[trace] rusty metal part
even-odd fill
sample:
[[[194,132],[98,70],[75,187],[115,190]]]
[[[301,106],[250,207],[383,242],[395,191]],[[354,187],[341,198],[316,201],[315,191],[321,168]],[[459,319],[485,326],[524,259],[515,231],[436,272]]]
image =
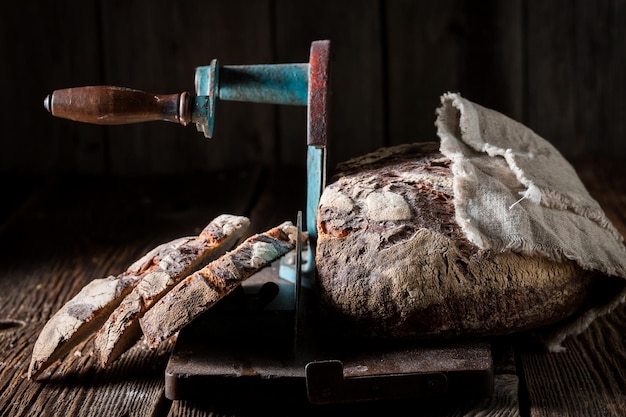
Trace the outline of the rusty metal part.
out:
[[[328,128],[330,109],[330,61],[331,57],[330,40],[312,42],[310,54],[309,71],[308,96],[308,124],[307,129],[308,133],[307,142],[309,146],[323,147],[327,145],[329,128]]]
[[[292,399],[317,404],[406,399],[438,400],[476,399],[490,396],[493,390],[493,365],[489,343],[481,342],[457,342],[446,344],[408,343],[387,343],[372,341],[349,340],[317,328],[311,337],[316,339],[317,346],[304,357],[292,351],[291,339],[293,326],[292,316],[289,311],[247,311],[226,309],[220,312],[213,311],[181,331],[172,355],[166,369],[165,396],[172,400],[186,400],[210,397],[222,400],[271,401],[288,401]]]
[[[323,404],[378,400],[416,399],[427,400],[477,399],[489,396],[493,390],[493,364],[489,342],[469,341],[429,342],[356,339],[348,335],[333,323],[321,318],[316,291],[281,279],[275,266],[260,272],[242,285],[241,289],[181,331],[166,369],[165,396],[172,400],[186,400],[210,397],[222,400],[245,401],[296,401]],[[245,301],[258,298],[266,284],[275,283],[280,290],[276,297],[284,301],[259,304]],[[294,313],[297,321],[297,329],[294,325]]]
[[[310,53],[307,114],[307,209],[306,214],[307,230],[311,239],[315,240],[317,236],[316,224],[318,203],[326,183],[326,152],[329,136],[330,102],[331,87],[330,83],[331,75],[330,69],[331,59],[330,41],[326,40],[312,42]]]
[[[434,344],[425,342],[408,344],[400,342],[392,343],[373,342],[369,347],[367,343],[347,342],[348,347],[336,351],[338,359],[313,361],[306,364],[305,373],[308,400],[314,404],[323,404],[377,400],[418,399],[440,399],[479,398],[491,395],[493,388],[493,367],[489,343],[465,341]]]

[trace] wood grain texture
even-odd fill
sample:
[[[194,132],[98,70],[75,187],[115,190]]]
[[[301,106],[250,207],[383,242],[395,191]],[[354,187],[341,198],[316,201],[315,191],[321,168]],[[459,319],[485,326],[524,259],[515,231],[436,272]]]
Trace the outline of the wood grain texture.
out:
[[[107,370],[98,369],[91,338],[79,346],[62,363],[51,366],[52,376],[43,383],[26,380],[26,372],[33,345],[44,323],[92,278],[121,271],[131,262],[156,245],[177,236],[197,234],[209,220],[224,211],[243,212],[249,207],[253,188],[249,184],[257,185],[255,173],[243,170],[220,176],[197,176],[183,184],[180,178],[126,179],[67,178],[43,193],[1,232],[0,246],[4,255],[0,260],[0,282],[2,286],[0,320],[0,415],[23,416],[90,415],[157,415],[170,406],[163,396],[163,371],[172,345],[167,344],[151,352],[142,344],[136,345]],[[217,200],[207,190],[230,198]],[[177,192],[164,193],[168,188]]]
[[[377,1],[367,0],[299,2],[280,0],[275,2],[275,17],[273,21],[275,28],[276,60],[282,62],[308,62],[308,51],[313,40],[331,39],[331,90],[330,137],[328,147],[329,168],[346,159],[376,149],[384,144],[383,107],[384,106],[382,76],[385,63],[382,54],[382,29]],[[281,108],[278,130],[281,140],[281,159],[283,163],[303,162],[306,154],[304,145],[306,136],[306,112],[291,108]]]
[[[389,121],[389,142],[393,144],[437,140],[434,111],[439,105],[439,97],[446,92],[459,92],[465,97],[484,106],[496,109],[518,120],[522,118],[523,58],[522,50],[523,36],[522,1],[499,2],[493,1],[476,3],[459,0],[445,0],[436,2],[397,1],[385,3],[387,43],[386,49],[388,102],[386,109]]]
[[[304,173],[291,169],[289,177],[272,170],[260,176],[241,170],[217,175],[188,177],[185,183],[178,177],[158,177],[149,181],[144,179],[61,178],[33,191],[34,198],[17,209],[19,214],[0,231],[0,283],[2,287],[0,317],[0,415],[24,416],[33,415],[129,415],[140,416],[293,415],[295,409],[298,415],[355,415],[492,416],[621,415],[625,412],[626,370],[626,312],[622,309],[593,323],[586,333],[567,341],[565,354],[546,354],[525,350],[517,343],[522,375],[518,378],[512,352],[495,355],[498,364],[494,396],[485,400],[458,404],[393,403],[355,404],[326,408],[274,404],[264,407],[242,401],[237,404],[227,404],[209,396],[206,402],[169,401],[163,398],[163,375],[169,347],[150,353],[141,343],[123,356],[109,369],[101,371],[91,353],[89,340],[76,351],[82,353],[55,367],[52,379],[46,383],[30,383],[25,377],[30,351],[40,329],[49,317],[92,277],[118,271],[159,242],[195,232],[218,213],[241,210],[253,220],[250,233],[270,227],[278,220],[290,219],[303,195],[298,183],[304,180]],[[598,199],[608,216],[623,234],[626,230],[626,178],[620,161],[607,162],[576,163],[576,167],[591,194]],[[175,194],[163,194],[163,189],[175,189]]]
[[[527,0],[527,36],[526,43],[527,93],[525,122],[569,157],[581,157],[585,155],[610,155],[605,151],[611,148],[614,155],[623,157],[626,153],[626,147],[619,144],[626,128],[623,116],[626,84],[622,78],[614,75],[623,68],[626,57],[623,51],[614,47],[624,36],[624,22],[626,18],[626,8],[623,3],[604,0],[593,2],[573,2],[562,1],[544,2],[536,0]]]
[[[227,402],[207,394],[206,398],[195,401],[173,401],[167,417],[199,417],[255,415],[260,416],[344,416],[348,415],[377,416],[384,415],[438,417],[450,416],[511,417],[519,416],[518,391],[518,378],[515,372],[514,356],[509,344],[506,340],[496,347],[497,375],[495,382],[494,396],[486,399],[469,401],[438,403],[431,404],[422,402],[409,401],[344,404],[321,407],[287,399],[284,403],[252,403],[248,401]],[[282,219],[291,219],[294,208],[301,207],[304,202],[304,189],[298,185],[304,184],[304,173],[295,168],[289,168],[290,175],[282,175],[283,170],[270,170],[259,197],[251,211],[250,218],[258,221],[251,226],[252,230],[260,231]]]
[[[0,114],[0,169],[23,172],[168,173],[208,171],[253,160],[269,165],[278,162],[305,164],[303,137],[307,119],[303,108],[226,102],[218,102],[215,140],[208,141],[193,128],[160,122],[114,127],[94,126],[52,118],[42,107],[42,99],[54,89],[107,83],[165,94],[193,90],[194,68],[218,57],[224,65],[306,61],[312,40],[330,38],[335,52],[330,165],[388,144],[435,139],[434,115],[441,93],[458,91],[471,100],[502,112],[526,124],[557,146],[567,157],[615,155],[626,156],[622,140],[626,133],[626,82],[622,74],[626,58],[626,4],[612,0],[543,2],[539,0],[490,1],[444,0],[433,2],[368,0],[333,2],[223,0],[197,3],[136,0],[125,2],[46,2],[27,0],[6,6],[1,16],[0,53],[8,62],[0,68],[0,82],[7,107]]]
[[[194,74],[196,66],[208,66],[214,57],[224,65],[271,63],[270,12],[269,1],[247,1],[243,0],[212,2],[180,2],[135,0],[128,2],[102,2],[103,35],[105,79],[108,84],[130,87],[152,92],[168,94],[186,90],[194,94]],[[274,106],[217,101],[214,139],[207,139],[191,124],[185,127],[167,123],[150,123],[111,128],[109,132],[111,139],[111,172],[123,174],[204,171],[211,171],[246,162],[271,164],[275,151]]]
[[[18,172],[45,173],[74,170],[90,173],[103,172],[105,168],[106,146],[104,131],[99,127],[64,121],[56,121],[44,110],[43,103],[45,96],[55,89],[77,85],[103,82],[100,67],[102,55],[99,46],[99,34],[96,20],[98,11],[96,2],[87,4],[73,0],[62,4],[36,1],[7,4],[0,17],[0,54],[3,58],[3,63],[0,67],[0,88],[3,93],[3,109],[0,113],[0,170],[9,170]]]
[[[580,336],[565,343],[567,351],[559,354],[550,354],[526,352],[522,356],[522,365],[529,399],[531,416],[562,416],[566,415],[587,416],[622,416],[626,414],[626,364],[624,328],[626,328],[626,309],[622,307],[616,310],[608,316],[598,319]]]
[[[157,404],[162,390],[161,374],[158,364],[164,365],[168,349],[152,352],[143,352],[139,349],[134,350],[117,369],[106,375],[98,371],[88,343],[78,347],[69,357],[67,361],[58,366],[52,366],[53,374],[47,383],[30,382],[25,375],[33,344],[41,328],[49,316],[55,312],[66,299],[79,290],[89,277],[97,273],[93,259],[99,258],[102,263],[99,268],[121,268],[119,261],[128,261],[134,254],[134,247],[126,245],[114,249],[89,251],[80,255],[59,259],[49,259],[49,264],[43,263],[25,264],[21,261],[7,267],[9,273],[3,273],[2,320],[15,320],[25,323],[22,327],[7,330],[0,335],[0,347],[3,367],[0,371],[0,414],[16,416],[29,415],[92,415],[94,403],[99,405],[98,415],[110,414],[117,415],[136,409],[143,409],[145,414]],[[136,391],[137,395],[131,398],[128,394],[131,369],[141,370],[142,376],[131,389]],[[97,391],[102,396],[92,395]],[[120,369],[126,370],[120,375]]]
[[[562,416],[566,415],[589,416],[622,416],[626,414],[626,305],[622,305],[611,313],[594,321],[588,329],[579,336],[566,340],[565,347],[567,351],[557,354],[549,354],[520,348],[521,363],[528,399],[530,416]],[[618,160],[607,161],[601,164],[590,162],[575,164],[580,176],[590,192],[598,201],[605,211],[608,217],[622,234],[626,236],[626,177]]]

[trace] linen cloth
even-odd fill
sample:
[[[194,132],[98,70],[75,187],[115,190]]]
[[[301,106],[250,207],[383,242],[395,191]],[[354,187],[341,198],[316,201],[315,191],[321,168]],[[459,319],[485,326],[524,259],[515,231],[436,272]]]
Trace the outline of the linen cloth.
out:
[[[509,250],[531,255],[543,255],[556,261],[573,260],[586,270],[598,271],[605,275],[626,278],[626,249],[622,236],[610,222],[595,199],[591,197],[574,169],[554,146],[524,125],[498,112],[481,106],[466,99],[455,93],[446,93],[441,98],[441,105],[437,110],[436,126],[442,153],[451,159],[454,183],[456,219],[470,241],[481,248],[500,252]],[[560,350],[560,344],[565,337],[581,332],[598,316],[606,313],[625,300],[626,291],[616,291],[604,304],[591,307],[546,336],[546,343],[551,350]]]

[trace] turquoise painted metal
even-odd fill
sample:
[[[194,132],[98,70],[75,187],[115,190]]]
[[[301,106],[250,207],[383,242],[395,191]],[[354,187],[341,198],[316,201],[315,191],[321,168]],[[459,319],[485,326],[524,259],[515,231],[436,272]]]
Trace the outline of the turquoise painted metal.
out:
[[[55,116],[83,122],[110,125],[163,120],[187,125],[191,121],[208,138],[213,136],[217,99],[224,100],[302,106],[307,106],[307,200],[306,221],[308,234],[313,239],[317,237],[316,226],[317,208],[322,189],[325,185],[325,163],[328,128],[330,93],[330,41],[324,40],[311,43],[309,63],[223,66],[216,60],[211,61],[210,65],[198,67],[195,73],[196,96],[186,93],[162,95],[120,87],[108,86],[93,86],[56,90],[44,99],[44,107]]]
[[[197,67],[195,75],[196,98],[192,115],[192,120],[208,139],[213,136],[216,99],[228,101],[238,101],[285,105],[293,105],[306,106],[308,98],[308,82],[309,64],[284,64],[221,66],[217,60],[213,60],[209,66]]]
[[[96,124],[121,124],[163,120],[187,125],[191,121],[208,139],[213,136],[217,100],[239,101],[307,107],[307,158],[306,225],[309,242],[298,262],[281,264],[280,276],[299,285],[299,278],[305,281],[314,274],[315,267],[314,256],[318,205],[326,179],[326,152],[328,139],[330,103],[330,41],[324,40],[311,43],[309,63],[223,66],[215,59],[207,66],[196,67],[195,84],[196,95],[192,96],[185,92],[179,94],[159,95],[120,87],[102,86],[57,90],[44,99],[44,107],[55,116]],[[302,222],[300,213],[297,219]]]
[[[221,69],[220,74],[219,98],[223,100],[240,101],[286,105],[296,105],[303,106],[307,105],[308,93],[308,64],[274,64],[272,65],[226,66]]]
[[[328,137],[329,100],[330,78],[330,41],[317,41],[312,43],[309,63],[222,66],[215,59],[207,66],[196,67],[195,78],[196,96],[194,100],[191,120],[207,138],[213,137],[216,100],[241,101],[284,105],[307,106],[307,197],[306,222],[308,235],[313,239],[317,238],[316,222],[319,199],[325,185],[326,159],[326,146]]]
[[[325,185],[326,161],[326,151],[325,147],[320,147],[309,145],[307,148],[307,196],[306,219],[307,232],[311,238],[317,239],[317,229],[316,227],[317,213],[321,193]]]

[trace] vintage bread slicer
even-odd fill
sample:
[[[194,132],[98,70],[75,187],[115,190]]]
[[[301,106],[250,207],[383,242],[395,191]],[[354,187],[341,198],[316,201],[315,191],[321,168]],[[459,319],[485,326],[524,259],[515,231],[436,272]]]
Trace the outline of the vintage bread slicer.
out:
[[[315,272],[314,251],[315,247],[317,206],[325,183],[325,166],[329,116],[331,55],[329,41],[316,41],[311,44],[309,63],[235,66],[221,66],[217,60],[196,69],[195,80],[196,96],[187,93],[158,95],[125,88],[104,86],[72,88],[55,91],[45,99],[44,105],[53,115],[77,121],[107,125],[163,120],[184,124],[193,122],[206,137],[212,137],[217,99],[303,106],[307,106],[307,191],[306,224],[308,240],[274,267],[263,270],[244,283],[241,288],[181,331],[166,370],[165,386],[166,396],[171,400],[204,398],[210,395],[217,398],[300,399],[316,404],[404,398],[435,399],[489,396],[493,388],[493,376],[490,346],[484,343],[460,342],[452,344],[388,342],[355,340],[345,337],[319,318],[314,284]],[[302,213],[297,214],[297,225],[302,230]]]

